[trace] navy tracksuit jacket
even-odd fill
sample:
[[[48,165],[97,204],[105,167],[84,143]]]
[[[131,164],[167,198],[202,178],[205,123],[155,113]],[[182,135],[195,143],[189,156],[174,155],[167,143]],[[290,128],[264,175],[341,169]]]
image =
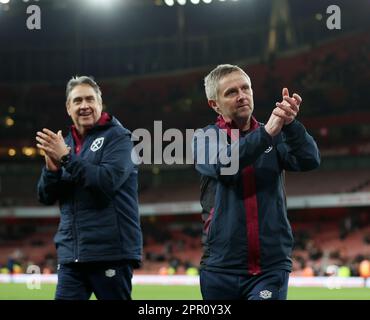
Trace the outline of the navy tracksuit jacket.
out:
[[[293,171],[307,171],[317,168],[320,163],[320,156],[316,143],[299,121],[295,120],[290,124],[283,127],[281,133],[272,138],[265,130],[263,124],[259,123],[252,117],[251,122],[251,129],[246,133],[239,133],[239,166],[236,174],[230,175],[221,175],[221,169],[229,166],[218,160],[213,163],[208,153],[213,144],[221,144],[226,141],[225,145],[220,145],[230,153],[235,141],[231,133],[232,126],[219,117],[217,123],[202,129],[203,131],[214,130],[221,135],[225,135],[227,139],[218,139],[218,142],[211,139],[206,140],[204,150],[200,150],[197,132],[194,136],[193,146],[196,169],[201,175],[201,204],[203,209],[202,216],[204,223],[203,243],[204,247],[204,253],[201,262],[201,268],[206,270],[244,275],[257,275],[270,270],[284,270],[291,271],[292,264],[291,257],[293,242],[292,230],[287,217],[286,199],[284,185],[284,170]],[[205,163],[197,162],[197,151],[206,152]]]
[[[47,205],[52,205],[59,200],[60,212],[60,221],[57,233],[54,239],[57,249],[58,263],[65,264],[72,262],[90,262],[128,260],[136,267],[140,264],[142,252],[142,236],[139,219],[137,187],[138,169],[131,159],[131,153],[133,146],[130,131],[123,127],[114,117],[102,125],[98,124],[89,130],[83,142],[82,148],[77,156],[75,149],[75,143],[71,131],[64,141],[71,147],[72,153],[71,161],[63,169],[56,172],[47,171],[44,166],[38,185],[38,193],[39,201]]]

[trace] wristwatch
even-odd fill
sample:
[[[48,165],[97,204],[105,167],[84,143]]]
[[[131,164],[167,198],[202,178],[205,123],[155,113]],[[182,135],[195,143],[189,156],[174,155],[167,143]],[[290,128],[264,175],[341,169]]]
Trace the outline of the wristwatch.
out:
[[[60,163],[62,167],[65,167],[70,161],[71,157],[71,153],[69,152],[68,154],[64,155],[60,158]]]

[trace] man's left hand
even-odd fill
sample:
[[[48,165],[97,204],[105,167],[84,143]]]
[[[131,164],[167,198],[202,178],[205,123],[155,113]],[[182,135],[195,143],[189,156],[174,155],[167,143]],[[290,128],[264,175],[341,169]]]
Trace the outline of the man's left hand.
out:
[[[59,130],[57,134],[50,130],[44,128],[41,133],[39,130],[37,133],[36,139],[38,142],[37,147],[42,150],[50,157],[55,160],[59,162],[62,156],[66,155],[70,152],[70,148],[65,144],[64,139],[60,130]]]
[[[299,111],[301,102],[302,102],[302,98],[297,94],[295,92],[291,98],[289,95],[289,91],[287,88],[283,88],[282,92],[282,96],[283,100],[281,102],[277,102],[276,105],[278,107],[283,111],[284,111],[285,115],[289,117],[289,119],[285,120],[284,125],[287,125],[291,123],[296,117]]]

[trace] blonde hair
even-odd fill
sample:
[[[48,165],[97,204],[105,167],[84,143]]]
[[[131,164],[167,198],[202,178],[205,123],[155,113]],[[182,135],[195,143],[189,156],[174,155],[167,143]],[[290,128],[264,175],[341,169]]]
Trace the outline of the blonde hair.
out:
[[[220,80],[225,76],[231,73],[236,72],[240,72],[244,74],[248,79],[250,79],[243,69],[236,65],[226,64],[223,64],[219,65],[210,72],[204,79],[205,92],[208,100],[216,100],[217,98],[218,85]]]

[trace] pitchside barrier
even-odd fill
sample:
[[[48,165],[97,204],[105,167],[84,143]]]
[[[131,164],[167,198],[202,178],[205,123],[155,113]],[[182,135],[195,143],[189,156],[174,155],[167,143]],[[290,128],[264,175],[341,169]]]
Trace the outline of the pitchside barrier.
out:
[[[289,287],[315,287],[342,288],[370,287],[370,278],[366,279],[359,277],[352,277],[344,278],[332,276],[328,277],[290,277],[289,282]],[[175,275],[133,275],[133,285],[199,285],[199,276]],[[57,283],[57,274],[16,274],[12,275],[6,274],[0,274],[0,283],[26,283],[30,289],[38,289],[42,283]]]

